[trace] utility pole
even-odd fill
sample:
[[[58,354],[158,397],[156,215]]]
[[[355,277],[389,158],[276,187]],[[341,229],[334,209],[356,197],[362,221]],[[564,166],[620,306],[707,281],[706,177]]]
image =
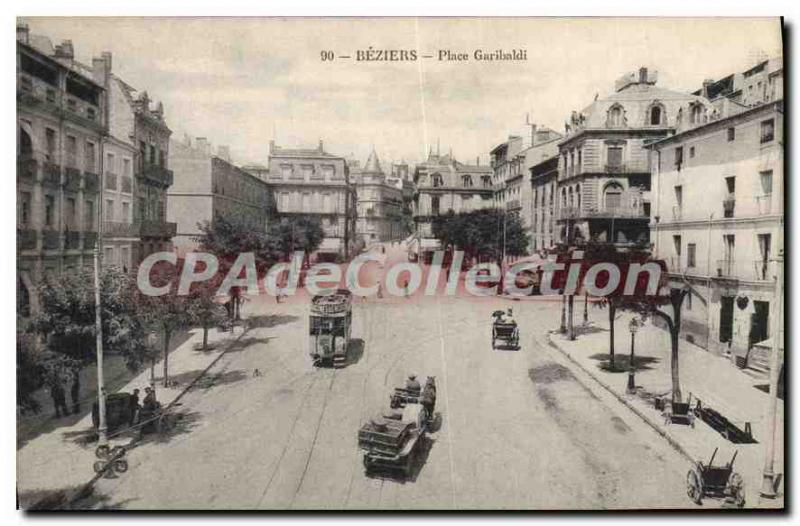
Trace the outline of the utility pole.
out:
[[[99,439],[98,446],[108,445],[107,431],[105,393],[103,373],[103,347],[102,324],[100,286],[100,272],[99,237],[95,244],[94,255],[95,308],[96,340],[97,366],[98,402],[99,423],[98,430]]]

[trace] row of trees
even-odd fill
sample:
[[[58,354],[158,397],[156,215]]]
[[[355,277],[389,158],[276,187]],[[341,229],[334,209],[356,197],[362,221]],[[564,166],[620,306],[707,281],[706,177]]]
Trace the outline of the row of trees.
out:
[[[223,322],[227,316],[237,316],[242,293],[236,286],[231,289],[229,298],[216,297],[219,287],[239,253],[254,252],[260,273],[276,262],[288,260],[294,251],[301,250],[311,253],[319,247],[324,235],[319,221],[306,217],[283,218],[272,223],[266,232],[258,232],[245,222],[218,218],[200,225],[201,234],[197,239],[200,251],[214,253],[220,263],[217,273],[209,280],[192,285],[187,295],[177,295],[179,278],[186,262],[179,260],[178,265],[155,265],[149,278],[154,286],[171,285],[169,294],[156,297],[143,294],[137,287],[135,274],[125,274],[116,268],[104,268],[100,277],[101,318],[104,353],[122,355],[130,371],[138,371],[149,362],[153,368],[158,354],[162,355],[164,384],[169,386],[169,350],[171,341],[176,333],[189,327],[203,328],[203,349],[207,349],[209,329]],[[39,407],[33,393],[42,387],[72,386],[75,393],[80,370],[96,360],[96,337],[94,283],[91,272],[76,272],[45,280],[39,289],[41,310],[31,318],[18,320],[17,349],[17,403],[22,411],[38,411]],[[154,335],[162,335],[160,347],[154,340]],[[236,307],[226,311],[222,302]]]

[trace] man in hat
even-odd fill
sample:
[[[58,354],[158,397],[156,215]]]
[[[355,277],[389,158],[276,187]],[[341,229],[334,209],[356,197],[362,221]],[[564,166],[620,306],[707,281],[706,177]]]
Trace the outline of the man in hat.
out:
[[[419,396],[421,389],[421,385],[416,379],[416,375],[411,373],[406,381],[405,389],[414,395]]]

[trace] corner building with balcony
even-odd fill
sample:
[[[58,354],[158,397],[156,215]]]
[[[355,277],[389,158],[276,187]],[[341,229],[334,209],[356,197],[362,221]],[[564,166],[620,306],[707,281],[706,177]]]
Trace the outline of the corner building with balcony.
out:
[[[278,216],[302,215],[320,218],[325,236],[315,256],[320,260],[334,260],[338,258],[347,258],[352,249],[356,228],[356,193],[350,179],[348,166],[344,158],[326,152],[321,140],[317,149],[311,148],[296,149],[280,147],[270,140],[268,170],[268,182],[277,206]]]
[[[18,26],[17,31],[17,280],[18,314],[25,316],[38,309],[36,287],[45,276],[57,277],[61,272],[93,265],[93,253],[98,237],[98,217],[101,188],[99,176],[102,172],[102,146],[107,130],[107,96],[102,85],[73,67],[73,49],[70,40],[54,47],[48,38],[30,34],[26,26]]]
[[[651,225],[655,254],[668,263],[671,281],[678,283],[688,282],[706,301],[687,299],[683,309],[682,337],[713,352],[730,356],[738,366],[748,367],[755,376],[766,377],[771,344],[765,342],[773,337],[771,324],[776,302],[783,298],[775,298],[776,255],[783,248],[779,242],[783,227],[783,71],[780,60],[767,60],[746,71],[715,81],[706,81],[700,93],[710,99],[709,103],[684,106],[675,134],[652,144],[654,215]]]
[[[599,98],[580,112],[573,112],[566,126],[566,137],[559,143],[556,232],[558,243],[579,244],[589,241],[614,244],[618,246],[649,246],[650,191],[651,187],[649,150],[644,147],[649,143],[664,138],[674,131],[681,109],[693,103],[706,103],[702,97],[656,87],[657,74],[643,67],[638,72],[625,75],[616,82],[614,94]]]

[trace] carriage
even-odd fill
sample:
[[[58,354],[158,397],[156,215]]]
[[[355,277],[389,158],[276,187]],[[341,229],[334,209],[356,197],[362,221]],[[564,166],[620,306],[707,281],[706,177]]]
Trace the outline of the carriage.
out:
[[[723,497],[741,509],[744,505],[745,501],[744,482],[741,475],[733,471],[733,464],[738,451],[734,453],[730,461],[722,466],[712,466],[718,449],[716,447],[707,466],[701,461],[696,462],[687,474],[687,494],[692,501],[699,505],[704,497]]]
[[[345,367],[347,357],[347,352],[351,331],[352,315],[351,292],[346,289],[338,289],[331,294],[317,295],[312,298],[309,316],[309,354],[316,365],[331,365],[335,368]]]
[[[504,312],[498,310],[493,313],[492,338],[492,349],[498,348],[497,342],[501,342],[501,345],[507,348],[519,349],[519,329],[515,320],[504,320]]]

